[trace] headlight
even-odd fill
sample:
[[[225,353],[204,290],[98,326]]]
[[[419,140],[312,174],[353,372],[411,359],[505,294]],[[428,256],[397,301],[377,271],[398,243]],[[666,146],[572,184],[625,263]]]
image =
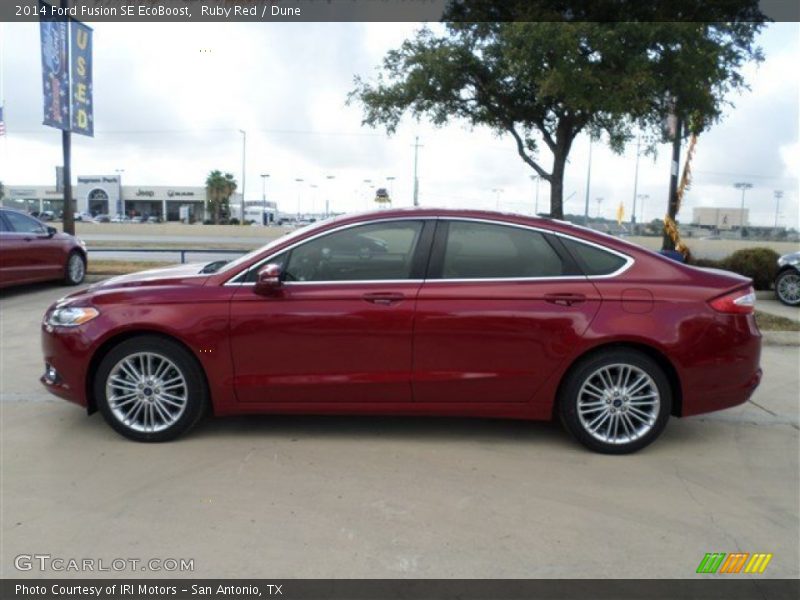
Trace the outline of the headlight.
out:
[[[50,315],[46,323],[51,326],[68,327],[74,327],[85,323],[93,319],[99,315],[99,311],[93,308],[87,307],[61,307],[55,309]]]

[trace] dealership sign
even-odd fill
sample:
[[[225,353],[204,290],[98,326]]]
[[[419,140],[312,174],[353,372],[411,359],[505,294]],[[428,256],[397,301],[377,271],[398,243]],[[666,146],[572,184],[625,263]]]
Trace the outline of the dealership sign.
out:
[[[63,17],[54,16],[50,6],[40,1],[40,24],[44,125],[93,137],[92,30],[82,23],[73,20],[68,23]]]

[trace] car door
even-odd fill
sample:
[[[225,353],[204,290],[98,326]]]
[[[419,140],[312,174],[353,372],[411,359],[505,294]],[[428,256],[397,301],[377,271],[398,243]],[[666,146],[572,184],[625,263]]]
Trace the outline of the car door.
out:
[[[413,393],[415,402],[520,403],[532,401],[538,388],[559,369],[590,323],[599,308],[600,297],[595,287],[583,274],[571,256],[553,235],[522,226],[472,220],[442,219],[437,229],[428,277],[417,296],[414,349]]]
[[[251,270],[233,297],[231,308],[231,339],[237,399],[244,403],[266,402],[271,403],[402,403],[411,401],[412,332],[415,304],[432,239],[434,222],[417,219],[396,219],[349,226],[320,234],[272,257]],[[253,281],[259,268],[268,263],[279,263],[282,269],[282,285],[273,295],[264,296],[254,293]]]
[[[5,234],[3,252],[6,256],[3,269],[9,282],[18,283],[56,278],[63,272],[65,260],[61,244],[50,236],[45,225],[38,220],[16,211],[8,210],[3,212],[10,231]]]

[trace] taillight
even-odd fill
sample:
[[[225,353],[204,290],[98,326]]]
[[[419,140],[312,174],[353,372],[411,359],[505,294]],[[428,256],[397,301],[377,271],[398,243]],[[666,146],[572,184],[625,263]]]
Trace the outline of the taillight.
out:
[[[712,308],[719,312],[729,314],[752,314],[754,310],[756,298],[755,293],[752,287],[737,290],[711,300],[709,303]]]

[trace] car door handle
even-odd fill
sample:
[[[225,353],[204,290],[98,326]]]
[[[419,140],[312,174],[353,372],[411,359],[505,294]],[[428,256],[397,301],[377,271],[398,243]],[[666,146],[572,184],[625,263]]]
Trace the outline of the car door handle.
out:
[[[559,293],[555,294],[546,294],[544,297],[547,302],[564,306],[571,306],[586,301],[586,297],[584,294],[570,293]]]
[[[361,297],[366,301],[374,304],[387,305],[391,305],[402,301],[405,297],[403,293],[387,292],[374,292],[372,293],[366,293]]]

